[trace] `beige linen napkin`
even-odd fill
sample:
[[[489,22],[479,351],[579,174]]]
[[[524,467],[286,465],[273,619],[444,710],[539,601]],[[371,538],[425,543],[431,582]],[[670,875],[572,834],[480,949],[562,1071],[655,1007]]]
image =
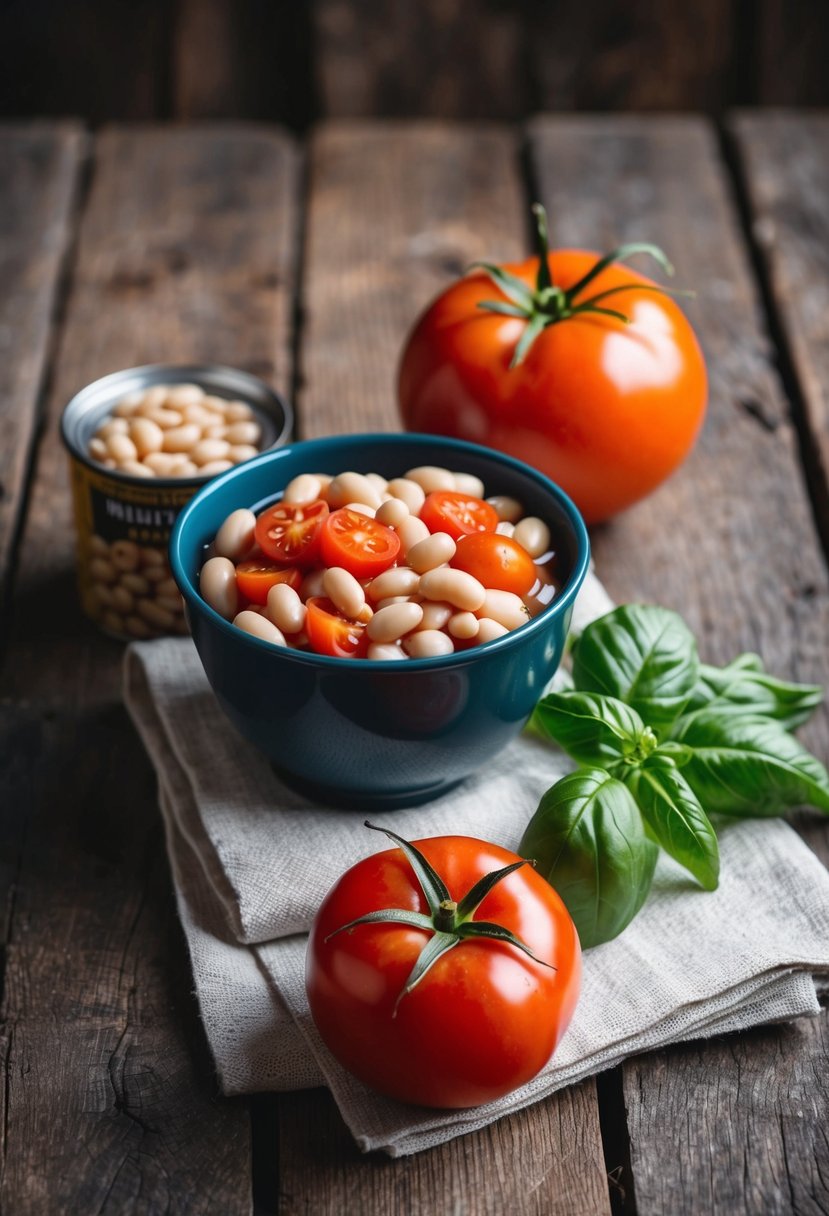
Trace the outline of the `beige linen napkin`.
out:
[[[359,1146],[401,1156],[471,1131],[640,1051],[678,1041],[819,1012],[815,984],[829,977],[829,874],[792,830],[781,821],[749,821],[728,826],[721,834],[722,880],[716,893],[703,893],[666,857],[659,864],[653,892],[643,911],[619,939],[585,953],[582,995],[570,1028],[552,1061],[532,1082],[498,1102],[468,1111],[445,1112],[406,1106],[373,1093],[340,1068],[317,1037],[304,993],[305,935],[323,895],[347,866],[388,843],[363,827],[364,813],[312,805],[284,785],[263,758],[240,738],[217,706],[190,640],[166,640],[131,645],[125,658],[125,699],[155,766],[179,910],[187,938],[201,1013],[225,1094],[328,1085]],[[409,839],[450,832],[475,835],[514,849],[543,791],[572,766],[559,752],[535,739],[521,736],[480,773],[434,803],[389,814],[389,825]],[[599,582],[590,576],[576,606],[580,626],[611,607]]]

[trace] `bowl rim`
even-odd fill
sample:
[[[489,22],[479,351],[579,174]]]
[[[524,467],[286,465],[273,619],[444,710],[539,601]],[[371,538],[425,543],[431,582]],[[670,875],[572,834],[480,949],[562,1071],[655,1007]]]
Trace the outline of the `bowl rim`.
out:
[[[451,654],[407,659],[403,667],[406,674],[416,670],[463,666],[494,653],[511,649],[547,627],[553,617],[560,617],[573,602],[584,581],[590,562],[590,542],[586,524],[572,499],[553,481],[534,467],[495,449],[461,440],[422,432],[356,432],[294,441],[279,448],[272,448],[212,478],[191,498],[178,515],[169,541],[169,559],[174,578],[186,602],[235,640],[302,665],[338,670],[401,671],[401,660],[381,660],[328,656],[286,647],[279,647],[237,628],[205,601],[185,572],[180,553],[182,535],[202,503],[223,486],[261,466],[288,457],[296,448],[306,448],[310,451],[382,443],[401,448],[413,443],[426,443],[449,451],[483,458],[512,469],[532,479],[557,502],[569,522],[576,540],[576,552],[573,568],[558,597],[526,623],[491,641]]]

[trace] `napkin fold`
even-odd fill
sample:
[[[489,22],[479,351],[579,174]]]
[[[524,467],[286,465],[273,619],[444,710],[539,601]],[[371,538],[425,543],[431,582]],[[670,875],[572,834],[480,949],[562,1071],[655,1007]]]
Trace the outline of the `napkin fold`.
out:
[[[238,735],[217,706],[191,640],[171,639],[130,645],[125,656],[125,700],[155,767],[178,908],[188,943],[199,1005],[223,1092],[230,1094],[328,1085],[359,1147],[402,1156],[469,1132],[639,1052],[672,1043],[819,1012],[816,986],[829,980],[829,873],[784,821],[739,821],[721,831],[722,878],[717,892],[703,893],[668,857],[661,856],[651,896],[635,921],[617,940],[585,952],[581,997],[570,1027],[549,1065],[530,1083],[495,1103],[465,1111],[435,1111],[401,1104],[370,1091],[337,1064],[316,1033],[304,994],[304,960],[307,930],[326,891],[348,866],[389,843],[363,828],[364,813],[311,803],[282,783],[267,761]],[[514,849],[542,793],[573,766],[562,753],[535,738],[520,736],[482,771],[439,800],[390,814],[395,832],[412,839],[449,832],[474,835]],[[576,605],[575,624],[580,627],[612,606],[598,580],[590,574]]]

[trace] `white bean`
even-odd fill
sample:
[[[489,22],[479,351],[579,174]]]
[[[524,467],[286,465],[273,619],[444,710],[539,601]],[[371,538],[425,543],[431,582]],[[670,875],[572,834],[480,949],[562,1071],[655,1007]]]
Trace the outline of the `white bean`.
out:
[[[443,630],[446,626],[454,611],[453,606],[445,602],[433,601],[428,601],[423,604],[423,617],[418,630]]]
[[[456,551],[456,544],[454,540],[448,533],[436,532],[410,547],[406,553],[407,564],[420,575],[426,572],[451,561]]]
[[[209,559],[201,569],[199,584],[202,596],[209,605],[222,616],[229,620],[235,616],[238,606],[238,594],[235,568],[232,562],[224,557],[217,556]]]
[[[165,400],[175,407],[185,406],[203,401],[205,394],[203,389],[197,385],[187,383],[168,387]]]
[[[162,449],[164,435],[160,427],[150,419],[142,417],[136,417],[130,424],[129,435],[136,448],[138,454],[142,459],[151,453],[158,452]]]
[[[163,439],[163,451],[171,453],[188,453],[201,438],[201,430],[196,424],[190,423],[166,430]]]
[[[473,612],[455,612],[449,619],[447,623],[448,632],[454,637],[463,640],[468,640],[478,636],[479,622]]]
[[[403,640],[402,645],[411,658],[422,658],[446,655],[454,652],[454,646],[451,638],[441,631],[436,629],[428,629],[414,633]]]
[[[321,483],[319,478],[312,474],[300,474],[289,482],[285,489],[283,496],[283,502],[298,505],[307,505],[319,499],[321,495]]]
[[[339,508],[354,502],[364,503],[376,509],[381,503],[381,495],[366,477],[359,473],[347,471],[334,477],[329,486],[327,496],[330,506],[335,509]]]
[[[267,614],[271,621],[286,635],[296,635],[304,628],[306,613],[306,608],[296,591],[289,585],[285,583],[278,583],[270,588],[267,599]]]
[[[371,643],[367,650],[367,658],[371,660],[384,661],[405,660],[406,656],[401,647],[393,643]]]
[[[231,447],[228,454],[228,458],[235,464],[251,459],[259,454],[259,449],[253,445],[247,444],[238,444]]]
[[[367,504],[359,502],[352,502],[345,504],[346,508],[357,512],[371,518],[375,518],[376,514],[375,509]]]
[[[300,596],[303,601],[307,601],[309,598],[322,596],[324,594],[323,585],[323,570],[318,569],[312,571],[304,578],[299,591]]]
[[[546,523],[537,517],[526,516],[516,524],[513,538],[534,558],[539,557],[549,549],[551,537],[550,530]]]
[[[496,526],[495,530],[496,534],[512,537],[515,530],[515,525],[509,521],[501,520]]]
[[[390,605],[375,613],[367,627],[367,635],[372,642],[393,642],[417,627],[422,619],[423,609],[419,604],[405,602]]]
[[[387,492],[388,483],[387,479],[376,473],[371,472],[364,475],[369,482],[370,482],[381,496]]]
[[[188,459],[183,459],[180,463],[176,465],[173,476],[184,478],[194,477],[201,475],[201,471],[195,463]]]
[[[256,516],[250,509],[240,508],[231,513],[223,522],[214,540],[214,549],[217,556],[236,561],[251,549],[254,543],[255,534]]]
[[[126,589],[135,595],[144,596],[148,593],[150,584],[144,577],[136,573],[126,572],[121,575],[120,582]]]
[[[393,528],[398,528],[405,518],[410,514],[408,506],[402,499],[392,497],[382,503],[376,512],[375,518],[386,526]]]
[[[483,500],[485,490],[484,484],[481,479],[471,474],[462,472],[455,472],[453,475],[455,479],[456,487],[457,491]]]
[[[175,614],[151,600],[147,599],[140,599],[136,606],[138,615],[159,630],[169,630],[175,623]]]
[[[406,595],[399,595],[395,596],[384,597],[375,604],[375,611],[379,611],[388,606],[394,604],[410,602],[411,597]]]
[[[113,414],[115,417],[128,418],[132,417],[137,411],[143,399],[143,393],[138,392],[128,395],[118,402],[113,409]]]
[[[414,481],[421,487],[425,494],[440,490],[455,490],[456,486],[454,475],[446,468],[426,465],[410,469],[405,475],[407,479]]]
[[[495,510],[500,520],[509,522],[514,524],[523,516],[523,506],[519,501],[511,497],[503,495],[498,495],[487,498],[486,500]]]
[[[350,572],[340,567],[331,567],[325,570],[323,577],[323,591],[343,613],[352,619],[356,619],[365,605],[365,593],[360,583]]]
[[[108,457],[108,451],[106,441],[95,435],[90,441],[89,446],[89,454],[94,460],[101,461]]]
[[[406,556],[413,547],[430,536],[429,530],[425,523],[414,515],[410,515],[408,518],[404,519],[397,529],[397,534],[400,539],[403,552]]]
[[[113,543],[110,550],[110,559],[115,568],[122,572],[131,572],[137,569],[140,559],[140,552],[138,546],[130,540],[120,540]]]
[[[259,442],[261,435],[261,428],[256,421],[237,421],[228,426],[226,433],[226,439],[233,445],[255,445]]]
[[[499,623],[509,630],[517,628],[526,623],[529,618],[529,613],[521,598],[512,592],[494,589],[487,589],[484,601],[478,611],[481,618],[489,618]]]
[[[223,411],[225,415],[230,422],[246,421],[254,417],[253,411],[248,404],[240,401],[233,401],[229,402],[222,402]],[[212,399],[217,401],[220,399]]]
[[[509,631],[505,626],[490,618],[480,618],[476,642],[480,645],[494,640],[507,634]]]
[[[202,466],[199,470],[200,475],[205,476],[213,476],[232,468],[234,464],[229,460],[223,459],[210,462]]]
[[[418,516],[425,501],[425,492],[417,482],[407,478],[396,478],[388,482],[387,492],[397,499],[405,503],[412,515]]]
[[[138,460],[128,460],[120,462],[119,470],[132,476],[142,478],[151,478],[155,476],[152,470]]]
[[[390,568],[375,577],[368,586],[367,593],[368,598],[375,602],[391,596],[408,596],[414,594],[417,590],[420,579],[417,572],[404,566]]]
[[[109,435],[106,439],[107,450],[111,458],[119,463],[134,462],[138,460],[138,453],[135,445],[126,434],[116,432]]]
[[[233,624],[238,628],[250,634],[274,645],[286,647],[286,639],[281,630],[269,619],[259,613],[249,610],[244,610],[233,618]]]
[[[183,421],[180,411],[159,407],[155,407],[145,411],[142,409],[138,412],[155,422],[162,430],[176,429],[181,426]]]
[[[141,618],[135,615],[131,615],[126,618],[125,622],[126,630],[131,636],[142,639],[146,639],[150,637],[152,631],[146,622]]]
[[[154,452],[145,457],[144,463],[149,468],[159,477],[168,477],[172,475],[172,471],[175,467],[177,463],[176,458],[169,453],[163,452]]]
[[[227,458],[231,450],[230,446],[225,440],[219,439],[202,438],[194,445],[189,454],[192,461],[198,466],[203,466],[218,460],[222,460]]]
[[[118,434],[127,434],[129,430],[129,422],[124,418],[113,416],[108,419],[100,426],[96,432],[96,437],[106,441],[112,436]]]
[[[440,567],[421,576],[418,593],[427,600],[446,601],[464,611],[477,611],[485,602],[486,590],[480,582],[468,573],[447,567]]]
[[[123,617],[117,612],[111,610],[103,614],[102,621],[104,628],[115,634],[119,634],[123,633],[124,627]]]

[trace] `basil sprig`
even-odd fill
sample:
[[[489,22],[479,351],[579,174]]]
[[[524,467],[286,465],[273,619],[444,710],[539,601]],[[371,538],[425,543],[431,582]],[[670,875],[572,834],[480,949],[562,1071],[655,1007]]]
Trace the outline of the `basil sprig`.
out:
[[[572,648],[572,686],[541,699],[532,720],[535,729],[554,740],[581,767],[546,792],[518,847],[559,891],[576,923],[584,948],[616,937],[638,913],[650,890],[658,850],[661,846],[707,890],[715,890],[719,879],[719,849],[709,812],[742,817],[779,815],[795,805],[810,804],[829,814],[829,776],[824,766],[789,734],[823,701],[821,687],[780,681],[766,673],[758,656],[746,653],[721,669],[700,663],[693,635],[678,615],[656,605],[623,605],[588,626]]]

